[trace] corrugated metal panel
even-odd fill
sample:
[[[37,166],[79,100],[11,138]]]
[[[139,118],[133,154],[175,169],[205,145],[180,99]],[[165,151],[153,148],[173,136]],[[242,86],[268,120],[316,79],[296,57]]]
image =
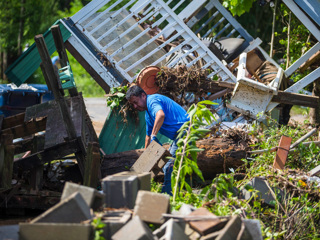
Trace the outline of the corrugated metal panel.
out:
[[[145,112],[139,112],[139,121],[137,122],[130,114],[127,118],[127,123],[123,123],[123,118],[117,109],[111,111],[109,115],[99,136],[99,140],[100,146],[106,154],[110,154],[120,152],[131,150],[144,148],[146,132]],[[166,143],[172,141],[164,136],[158,133],[158,138],[161,143]]]
[[[7,69],[5,73],[10,80],[18,86],[19,86],[27,80],[37,69],[40,65],[41,61],[35,42]],[[43,35],[50,55],[54,53],[56,50],[52,34],[50,29],[43,34]],[[65,42],[72,34],[65,28],[63,24],[58,19],[53,25],[59,24],[62,36]]]

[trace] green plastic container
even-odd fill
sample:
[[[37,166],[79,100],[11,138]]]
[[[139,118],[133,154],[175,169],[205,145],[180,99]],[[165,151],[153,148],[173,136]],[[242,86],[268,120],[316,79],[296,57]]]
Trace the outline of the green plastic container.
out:
[[[105,122],[102,130],[99,136],[99,140],[100,146],[105,153],[109,154],[144,148],[145,144],[146,131],[145,112],[139,112],[138,121],[130,113],[127,117],[127,122],[122,121],[124,120],[123,116],[119,112],[120,108],[116,108],[112,111],[111,111]],[[170,143],[173,141],[168,138],[158,133],[158,139],[162,144],[166,143]]]

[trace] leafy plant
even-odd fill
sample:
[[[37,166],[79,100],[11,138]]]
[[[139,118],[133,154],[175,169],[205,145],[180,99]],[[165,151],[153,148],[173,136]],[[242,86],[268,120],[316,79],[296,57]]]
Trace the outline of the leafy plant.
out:
[[[204,104],[213,105],[217,104],[207,100],[196,104],[192,104],[187,112],[190,120],[184,123],[181,127],[178,134],[177,138],[179,139],[177,143],[178,147],[176,154],[176,159],[174,163],[174,167],[172,176],[173,194],[173,201],[175,201],[177,196],[178,188],[182,189],[185,187],[189,193],[193,191],[188,183],[187,183],[185,179],[187,175],[191,176],[193,172],[195,173],[204,181],[202,173],[198,167],[197,162],[197,153],[204,149],[199,149],[196,145],[196,141],[210,131],[209,129],[202,128],[207,125],[210,125],[214,117],[210,110]]]
[[[103,230],[106,225],[106,224],[101,221],[101,217],[98,217],[92,220],[91,224],[94,228],[95,232],[95,238],[93,239],[98,240],[105,240],[105,239],[102,235],[104,230]]]
[[[107,98],[107,106],[108,106],[112,109],[120,105],[121,102],[125,99],[126,93],[128,89],[128,87],[126,86],[121,86],[119,87],[111,88],[110,93]]]

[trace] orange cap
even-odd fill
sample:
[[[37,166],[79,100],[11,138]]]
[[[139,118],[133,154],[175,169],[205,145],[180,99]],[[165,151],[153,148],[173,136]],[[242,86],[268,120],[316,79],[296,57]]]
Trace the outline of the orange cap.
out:
[[[156,66],[147,66],[141,70],[136,79],[137,85],[139,86],[149,95],[157,93],[159,91],[159,87],[156,84],[156,76],[159,71],[160,73],[160,68]]]

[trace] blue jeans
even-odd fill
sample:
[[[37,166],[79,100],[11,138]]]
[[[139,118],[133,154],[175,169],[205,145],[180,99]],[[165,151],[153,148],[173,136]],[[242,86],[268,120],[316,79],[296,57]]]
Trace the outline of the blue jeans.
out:
[[[162,193],[166,193],[172,196],[171,179],[171,177],[173,169],[174,161],[176,156],[175,154],[178,147],[177,145],[177,141],[180,139],[175,139],[171,145],[170,144],[169,151],[170,153],[174,159],[170,159],[165,165],[163,168],[164,176],[164,183],[162,187]]]

